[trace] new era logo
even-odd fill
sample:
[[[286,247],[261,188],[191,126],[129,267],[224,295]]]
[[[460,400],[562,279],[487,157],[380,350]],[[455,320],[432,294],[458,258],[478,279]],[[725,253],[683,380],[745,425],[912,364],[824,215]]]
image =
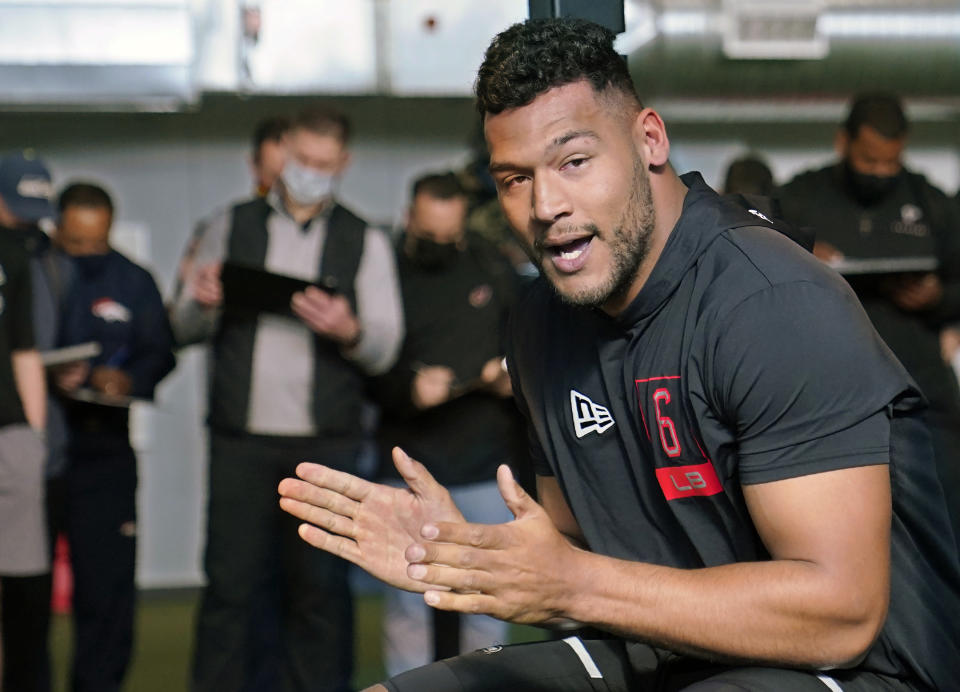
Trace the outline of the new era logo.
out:
[[[584,395],[574,390],[570,390],[570,396],[572,413],[576,435],[579,439],[592,432],[602,433],[614,425],[614,421],[607,408],[597,404]]]

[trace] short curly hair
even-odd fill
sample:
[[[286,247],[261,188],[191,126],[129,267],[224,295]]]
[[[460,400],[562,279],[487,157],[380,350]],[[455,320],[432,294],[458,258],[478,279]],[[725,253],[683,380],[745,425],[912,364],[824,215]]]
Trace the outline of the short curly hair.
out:
[[[585,79],[589,81],[597,93],[611,87],[622,92],[635,101],[639,102],[625,59],[613,48],[614,33],[596,23],[574,18],[552,19],[537,19],[515,24],[497,35],[487,49],[475,83],[476,103],[481,116],[500,113],[507,109],[525,106],[541,94],[551,89]]]

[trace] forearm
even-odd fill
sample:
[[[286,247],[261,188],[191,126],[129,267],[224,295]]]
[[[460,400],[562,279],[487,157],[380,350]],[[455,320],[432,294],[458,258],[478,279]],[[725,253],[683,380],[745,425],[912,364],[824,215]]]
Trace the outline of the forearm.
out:
[[[14,351],[12,355],[12,365],[16,388],[23,406],[24,414],[30,426],[37,430],[45,430],[46,422],[46,399],[47,393],[44,367],[39,352],[33,348],[28,350]]]
[[[837,589],[837,580],[823,567],[808,561],[779,560],[736,564],[693,570],[685,570],[625,561],[578,551],[575,566],[565,570],[573,583],[558,614],[596,627],[675,650],[709,658],[760,661],[818,668],[841,667],[859,659],[875,638],[883,619],[866,599],[858,599],[858,591]]]

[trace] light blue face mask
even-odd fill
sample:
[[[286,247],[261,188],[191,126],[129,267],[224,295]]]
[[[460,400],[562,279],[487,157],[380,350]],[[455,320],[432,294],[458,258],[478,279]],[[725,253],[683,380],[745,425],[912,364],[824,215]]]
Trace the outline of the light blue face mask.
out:
[[[294,160],[289,160],[285,165],[281,175],[282,181],[287,192],[294,201],[302,205],[312,205],[321,203],[331,197],[334,191],[336,176],[307,167]]]

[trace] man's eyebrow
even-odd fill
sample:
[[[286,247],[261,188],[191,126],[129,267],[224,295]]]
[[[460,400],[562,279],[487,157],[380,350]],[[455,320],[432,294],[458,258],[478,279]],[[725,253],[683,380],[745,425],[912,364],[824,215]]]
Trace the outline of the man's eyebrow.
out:
[[[576,130],[567,132],[553,139],[546,149],[546,153],[551,153],[571,141],[579,138],[600,139],[595,131],[591,130]],[[488,169],[491,174],[508,171],[515,170],[519,167],[509,162],[498,162],[491,163]]]
[[[582,138],[599,139],[599,137],[595,131],[589,130],[577,130],[567,132],[557,137],[548,145],[547,150],[549,152],[562,146],[575,139]]]

